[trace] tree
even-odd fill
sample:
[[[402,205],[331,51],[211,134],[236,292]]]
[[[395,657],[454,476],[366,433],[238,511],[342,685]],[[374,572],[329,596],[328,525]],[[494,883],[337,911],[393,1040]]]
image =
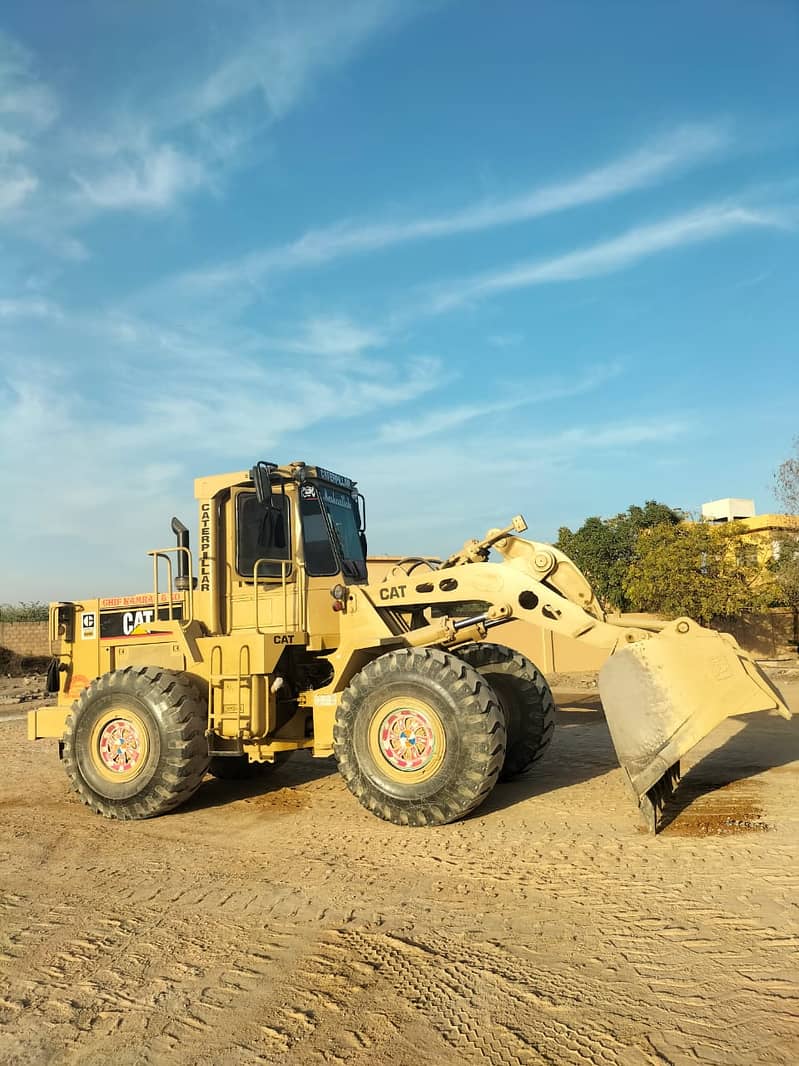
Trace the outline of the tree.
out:
[[[791,607],[795,610],[799,609],[799,535],[787,533],[775,538],[774,546],[774,556],[771,568],[778,591],[777,600],[780,605]]]
[[[787,513],[794,514],[799,514],[799,436],[794,441],[795,456],[787,459],[780,465],[775,475],[775,489],[777,497]]]
[[[621,611],[630,610],[631,606],[625,587],[628,570],[634,557],[637,541],[641,531],[663,524],[674,526],[683,519],[683,514],[662,503],[650,500],[643,507],[632,505],[626,511],[606,520],[597,516],[589,517],[575,533],[567,527],[560,528],[556,546],[566,553],[586,575],[604,608]]]
[[[625,590],[634,609],[675,617],[686,615],[706,623],[715,618],[729,618],[740,614],[743,610],[763,608],[774,599],[774,583],[764,578],[764,568],[741,550],[740,536],[746,529],[739,523],[708,524],[687,522],[677,525],[663,523],[645,532],[639,537],[634,557],[625,582]]]
[[[40,621],[46,621],[48,617],[48,605],[37,601],[27,602],[23,601],[15,605],[9,604],[0,604],[0,621],[5,622]]]
[[[772,569],[778,589],[779,602],[796,610],[799,609],[799,536],[789,533],[785,533],[775,539]],[[799,436],[794,440],[795,457],[789,457],[779,467],[775,475],[775,488],[776,494],[785,511],[791,514],[799,514]]]

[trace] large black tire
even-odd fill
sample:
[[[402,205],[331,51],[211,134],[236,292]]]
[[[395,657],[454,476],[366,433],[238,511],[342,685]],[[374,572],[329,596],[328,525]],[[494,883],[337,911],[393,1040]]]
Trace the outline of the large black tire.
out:
[[[334,727],[334,748],[340,771],[350,791],[374,814],[397,825],[428,826],[451,822],[463,817],[482,803],[496,784],[505,756],[505,718],[490,685],[464,661],[433,647],[395,650],[372,661],[353,679],[338,705]]]
[[[188,799],[198,789],[209,763],[206,706],[186,677],[178,673],[153,667],[131,667],[106,674],[90,683],[77,698],[67,719],[62,758],[73,789],[88,807],[110,819],[145,819],[170,811]]]
[[[543,755],[553,737],[555,725],[555,705],[549,685],[535,665],[523,655],[507,647],[491,643],[478,643],[458,650],[458,655],[484,676],[496,693],[505,714],[507,733],[506,757],[500,776],[503,781],[512,780],[526,774]]]

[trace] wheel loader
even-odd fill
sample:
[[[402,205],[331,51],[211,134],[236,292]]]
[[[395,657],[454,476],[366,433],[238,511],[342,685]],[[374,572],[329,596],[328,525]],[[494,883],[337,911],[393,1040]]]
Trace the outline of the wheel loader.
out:
[[[520,537],[527,527],[521,515],[442,560],[410,557],[368,571],[364,500],[353,480],[318,466],[259,461],[249,470],[196,479],[199,544],[194,554],[186,526],[174,517],[175,545],[151,551],[153,588],[146,594],[54,603],[49,610],[54,655],[47,682],[58,703],[29,712],[29,738],[55,737],[72,788],[87,806],[108,818],[143,819],[172,810],[192,796],[208,771],[220,777],[243,776],[273,765],[300,748],[322,758],[334,755],[347,786],[362,804],[379,817],[404,826],[430,826],[458,820],[482,804],[499,780],[529,773],[552,740],[555,707],[547,681],[531,661],[502,644],[502,627],[514,619],[593,645],[608,653],[598,684],[611,735],[631,795],[652,832],[679,777],[680,759],[725,717],[754,710],[791,715],[778,692],[734,640],[682,617],[655,632],[608,623],[585,577],[559,549]]]

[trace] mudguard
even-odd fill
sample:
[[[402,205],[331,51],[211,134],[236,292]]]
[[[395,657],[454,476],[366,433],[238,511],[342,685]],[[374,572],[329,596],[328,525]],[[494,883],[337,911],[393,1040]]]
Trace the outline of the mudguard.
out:
[[[659,816],[680,778],[680,759],[727,717],[758,711],[775,711],[789,719],[792,715],[781,695],[753,660],[730,635],[707,629],[687,618],[679,618],[648,639],[638,640],[615,651],[600,670],[599,690],[616,753],[648,830],[656,833]]]

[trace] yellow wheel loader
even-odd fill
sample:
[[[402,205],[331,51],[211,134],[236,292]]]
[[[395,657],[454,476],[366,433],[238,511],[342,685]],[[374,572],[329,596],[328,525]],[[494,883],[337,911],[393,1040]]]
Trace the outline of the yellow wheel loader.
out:
[[[29,737],[56,737],[73,790],[93,810],[112,818],[146,818],[172,810],[194,793],[206,772],[234,778],[265,770],[300,748],[318,757],[335,756],[346,784],[363,805],[383,819],[411,827],[443,824],[464,817],[485,799],[499,779],[528,773],[549,745],[554,727],[554,705],[548,684],[532,662],[501,643],[502,627],[513,619],[594,645],[609,656],[600,674],[600,692],[618,758],[640,810],[651,830],[677,781],[680,758],[725,717],[759,709],[791,715],[777,691],[733,639],[681,618],[654,632],[609,624],[582,573],[556,548],[520,538],[527,526],[520,516],[443,560],[412,558],[366,568],[365,503],[354,481],[318,466],[258,462],[251,470],[196,480],[200,544],[193,554],[186,526],[173,518],[176,545],[152,551],[153,590],[146,594],[55,603],[50,608],[50,633],[55,651],[47,683],[58,704],[29,712]]]

